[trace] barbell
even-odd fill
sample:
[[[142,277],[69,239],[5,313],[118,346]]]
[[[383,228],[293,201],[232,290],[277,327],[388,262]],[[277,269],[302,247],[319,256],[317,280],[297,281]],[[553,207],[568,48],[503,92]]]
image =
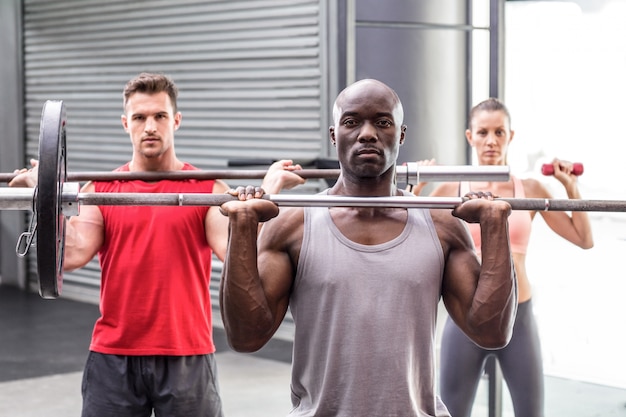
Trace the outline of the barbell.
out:
[[[0,210],[32,210],[31,222],[27,231],[21,234],[16,247],[16,253],[20,256],[25,256],[32,245],[37,248],[37,267],[40,295],[44,298],[56,298],[60,295],[62,286],[66,218],[78,214],[80,204],[88,205],[213,206],[220,205],[237,198],[227,194],[177,193],[81,193],[78,181],[147,180],[217,179],[236,178],[247,179],[263,177],[267,171],[204,171],[75,173],[67,173],[66,122],[66,110],[63,102],[49,100],[43,106],[39,138],[39,154],[38,185],[34,188],[0,188]],[[463,197],[417,197],[413,196],[383,197],[354,197],[326,195],[271,194],[263,197],[281,206],[302,207],[380,207],[452,209],[465,201]],[[421,181],[505,181],[509,179],[509,167],[433,166],[419,166],[415,163],[396,167],[396,175],[404,178],[408,184]],[[611,200],[576,200],[499,198],[510,203],[514,210],[601,211],[626,211],[626,205],[623,201]],[[295,172],[305,178],[337,178],[340,170],[300,170]],[[0,178],[9,182],[16,174],[3,174]]]

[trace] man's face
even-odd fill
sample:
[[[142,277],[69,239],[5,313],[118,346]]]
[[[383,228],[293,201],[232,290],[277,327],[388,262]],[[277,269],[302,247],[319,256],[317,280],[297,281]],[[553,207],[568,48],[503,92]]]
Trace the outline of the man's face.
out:
[[[174,113],[170,98],[166,92],[160,92],[155,94],[135,93],[129,97],[126,104],[125,113],[122,117],[122,123],[125,130],[130,136],[133,147],[133,153],[135,157],[141,157],[149,159],[160,157],[173,150],[174,131],[180,126],[181,116],[180,112]]]
[[[345,92],[338,102],[338,112],[335,126],[331,127],[331,139],[337,148],[338,157],[344,169],[354,172],[358,176],[374,177],[380,175],[395,165],[400,146],[404,139],[405,126],[400,125],[402,116],[394,94],[384,86],[374,83],[363,83]]]

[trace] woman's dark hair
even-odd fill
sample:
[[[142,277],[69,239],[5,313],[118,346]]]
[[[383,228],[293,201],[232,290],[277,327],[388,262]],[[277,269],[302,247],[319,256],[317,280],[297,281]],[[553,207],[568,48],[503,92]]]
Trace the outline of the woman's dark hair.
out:
[[[480,111],[491,111],[489,112],[497,111],[501,111],[507,116],[509,123],[509,128],[511,125],[511,116],[509,110],[501,100],[492,97],[485,100],[477,104],[470,110],[468,124],[468,128],[472,129],[471,128],[471,124],[476,114]]]

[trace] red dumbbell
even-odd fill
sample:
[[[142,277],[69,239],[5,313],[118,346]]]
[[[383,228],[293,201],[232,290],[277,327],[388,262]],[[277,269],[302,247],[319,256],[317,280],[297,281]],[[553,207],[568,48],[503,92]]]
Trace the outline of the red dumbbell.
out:
[[[573,163],[572,175],[573,174],[577,176],[578,176],[582,175],[584,171],[584,167],[582,163]],[[553,175],[554,173],[554,168],[552,164],[543,164],[541,170],[542,174],[547,176],[549,175]]]

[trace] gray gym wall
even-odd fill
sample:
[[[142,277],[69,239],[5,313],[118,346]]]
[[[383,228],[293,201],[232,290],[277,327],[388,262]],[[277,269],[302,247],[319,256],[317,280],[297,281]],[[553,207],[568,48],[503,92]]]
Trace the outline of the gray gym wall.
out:
[[[0,1],[0,70],[0,125],[0,131],[2,135],[0,153],[0,172],[11,172],[22,165],[24,158],[22,76],[21,53],[21,16],[20,1]],[[15,255],[15,245],[18,237],[24,230],[25,213],[20,211],[10,211],[2,210],[0,214],[0,284],[9,284],[24,288],[26,283],[24,261]]]

